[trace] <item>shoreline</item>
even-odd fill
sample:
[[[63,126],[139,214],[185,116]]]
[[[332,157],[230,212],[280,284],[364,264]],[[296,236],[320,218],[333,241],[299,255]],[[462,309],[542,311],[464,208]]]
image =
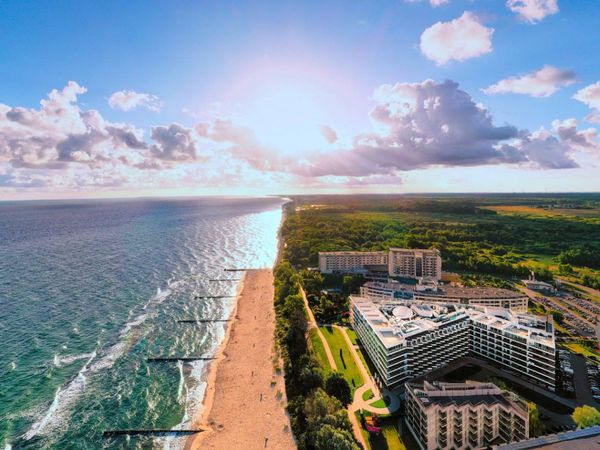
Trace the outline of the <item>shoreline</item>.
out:
[[[256,269],[245,272],[237,290],[236,299],[230,317],[232,321],[227,327],[224,338],[208,368],[202,411],[193,422],[194,427],[205,430],[187,439],[184,449],[189,450],[210,448],[219,449],[225,448],[245,450],[257,448],[294,449],[296,445],[292,436],[289,418],[285,409],[286,400],[283,370],[276,371],[275,367],[278,363],[274,340],[275,318],[273,298],[273,274],[271,269]]]
[[[207,428],[208,419],[214,400],[216,388],[216,380],[219,366],[225,357],[225,350],[228,344],[231,332],[235,322],[240,297],[244,287],[245,282],[248,272],[244,272],[236,290],[235,300],[228,318],[231,322],[226,322],[225,329],[225,333],[222,341],[219,345],[214,355],[214,359],[208,363],[205,382],[206,382],[206,387],[202,401],[202,408],[197,418],[192,422],[193,428]],[[185,450],[193,448],[193,443],[197,437],[193,436],[186,440]]]

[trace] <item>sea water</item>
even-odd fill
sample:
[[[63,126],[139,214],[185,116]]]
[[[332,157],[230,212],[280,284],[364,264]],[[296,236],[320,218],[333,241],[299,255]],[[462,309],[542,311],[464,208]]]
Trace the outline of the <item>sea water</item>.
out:
[[[277,252],[277,236],[283,201],[277,198],[202,198],[198,199],[17,202],[0,202],[0,449],[180,448],[185,440],[168,435],[160,437],[103,437],[103,430],[126,429],[175,429],[188,427],[201,410],[206,370],[205,362],[147,362],[149,356],[211,356],[224,337],[224,323],[177,323],[181,319],[226,319],[232,307],[233,298],[199,298],[203,296],[227,296],[235,294],[241,272],[228,272],[223,269],[272,267]]]

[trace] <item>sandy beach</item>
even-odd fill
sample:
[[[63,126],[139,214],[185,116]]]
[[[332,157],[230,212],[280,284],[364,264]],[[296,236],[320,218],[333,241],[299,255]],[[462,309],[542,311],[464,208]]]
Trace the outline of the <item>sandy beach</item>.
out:
[[[285,409],[286,402],[283,370],[275,372],[275,366],[281,367],[280,362],[275,360],[274,341],[275,317],[273,301],[273,275],[270,269],[247,271],[238,292],[236,308],[232,314],[235,319],[228,328],[223,344],[209,370],[203,413],[195,425],[208,430],[196,435],[188,440],[186,449],[241,449],[246,450],[267,448],[281,450],[296,448]]]

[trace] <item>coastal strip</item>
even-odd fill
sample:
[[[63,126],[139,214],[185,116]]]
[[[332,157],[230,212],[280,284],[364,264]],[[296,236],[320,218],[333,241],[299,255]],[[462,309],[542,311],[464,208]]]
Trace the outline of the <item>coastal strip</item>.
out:
[[[239,289],[236,304],[232,313],[233,320],[227,329],[224,341],[210,366],[202,415],[194,425],[207,431],[192,437],[186,442],[186,449],[215,449],[246,450],[270,448],[280,450],[295,449],[296,445],[292,436],[289,419],[285,410],[286,400],[283,370],[275,370],[279,363],[275,350],[275,323],[273,274],[271,269],[259,269],[246,272]]]

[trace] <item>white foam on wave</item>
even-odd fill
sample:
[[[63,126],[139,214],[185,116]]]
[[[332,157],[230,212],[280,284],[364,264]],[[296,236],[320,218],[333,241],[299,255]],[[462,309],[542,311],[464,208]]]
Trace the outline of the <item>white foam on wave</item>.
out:
[[[183,391],[184,387],[184,382],[185,382],[183,370],[183,363],[182,359],[177,361],[177,365],[179,372],[180,376],[180,380],[178,388],[178,392],[177,397],[178,401],[181,401]]]
[[[85,386],[86,380],[85,374],[88,370],[88,365],[96,355],[94,351],[79,372],[77,375],[64,389],[58,388],[55,394],[52,404],[45,414],[40,420],[36,421],[24,436],[25,440],[29,440],[38,434],[44,431],[48,425],[54,426],[60,422],[66,406],[70,404],[83,390]]]
[[[107,348],[99,359],[91,364],[93,359],[97,356],[97,352],[66,357],[62,359],[55,355],[53,361],[54,365],[60,365],[62,360],[66,365],[66,361],[73,361],[89,357],[74,379],[69,382],[64,389],[58,388],[51,405],[42,418],[35,422],[23,437],[28,440],[49,429],[54,429],[61,423],[68,408],[84,390],[87,379],[86,374],[92,374],[100,370],[112,367],[119,358],[124,355],[128,347],[126,337],[132,329],[141,325],[147,317],[149,313],[143,313],[125,324],[119,335],[120,341]],[[156,294],[150,298],[144,308],[162,303],[172,293],[172,289],[180,283],[169,280],[167,289],[163,290],[158,288]]]
[[[53,363],[55,367],[59,367],[71,364],[76,361],[83,359],[89,359],[94,353],[84,353],[77,355],[73,355],[61,357],[57,354],[54,355]]]

